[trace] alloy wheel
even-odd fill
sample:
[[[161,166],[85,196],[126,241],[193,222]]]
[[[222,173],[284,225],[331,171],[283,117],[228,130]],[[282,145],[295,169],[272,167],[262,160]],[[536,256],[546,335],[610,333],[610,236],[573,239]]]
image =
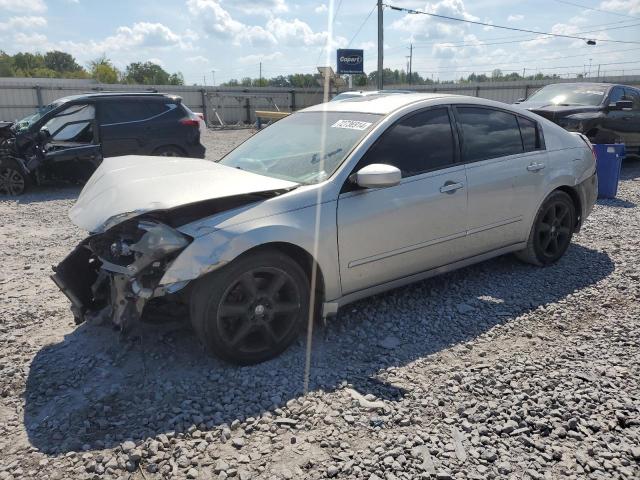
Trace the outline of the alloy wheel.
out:
[[[537,241],[541,252],[548,257],[555,257],[566,249],[571,239],[572,227],[571,223],[572,219],[570,208],[563,202],[558,201],[548,205],[541,218],[538,227],[538,234]]]
[[[19,195],[23,193],[25,189],[25,179],[22,173],[11,167],[5,167],[0,170],[0,193],[8,195]]]
[[[293,279],[287,272],[273,267],[264,267],[250,270],[244,273],[232,283],[223,295],[217,310],[217,325],[222,341],[235,350],[242,353],[255,354],[272,350],[282,343],[298,324],[301,307],[300,292]]]

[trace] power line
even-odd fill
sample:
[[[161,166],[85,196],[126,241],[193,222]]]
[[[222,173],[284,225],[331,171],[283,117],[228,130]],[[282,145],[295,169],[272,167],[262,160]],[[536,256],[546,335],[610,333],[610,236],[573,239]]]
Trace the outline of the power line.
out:
[[[538,39],[540,37],[532,37],[528,35],[520,35],[516,36],[511,35],[506,36],[478,39],[481,42],[490,42],[496,40],[521,39],[519,40],[514,40],[506,42],[492,43],[485,43],[488,45],[523,42],[534,39]],[[628,23],[634,20],[620,20],[622,21],[610,22],[602,24],[586,25],[582,28],[591,28],[608,26],[613,25],[618,25],[622,23]],[[414,49],[417,46],[423,47],[442,44],[448,42],[414,42]],[[604,29],[598,28],[593,30],[581,31],[575,33],[578,34],[589,33],[614,29],[616,28],[610,28]],[[407,48],[404,45],[400,45],[389,48],[388,51]],[[635,23],[631,25],[623,25],[618,28],[634,27],[640,24]],[[458,45],[462,46],[473,45],[467,42],[463,42]],[[486,45],[484,44],[472,44],[475,45]]]
[[[588,10],[600,12],[609,14],[619,16],[637,19],[640,18],[635,16],[614,12],[607,10],[600,9],[589,7],[582,5],[563,0],[554,0],[558,3],[569,5],[577,7]]]
[[[548,57],[536,58],[535,61],[556,60],[566,60],[564,59],[583,57],[587,55],[591,56],[616,53],[624,53],[630,51],[638,51],[637,47],[632,49],[622,50],[608,51],[598,52],[586,54],[575,55],[556,57]],[[496,66],[524,65],[526,65],[533,63],[530,59],[529,61],[517,62],[510,62],[485,64],[467,65],[464,66],[468,67],[473,67]]]
[[[480,73],[493,72],[496,68],[488,70],[463,70],[455,69],[443,70],[423,71],[423,73],[448,73],[452,72],[463,73]],[[538,67],[530,69],[528,67],[527,70],[534,70],[538,71],[543,70],[556,70],[574,68],[583,68],[584,64],[582,65],[571,65],[551,67]],[[640,61],[631,61],[627,62],[618,62],[602,63],[598,65],[604,66],[617,65],[636,64],[640,64]]]
[[[546,32],[499,25],[453,17],[406,8],[385,4],[383,5],[393,10],[399,11],[411,14],[419,14],[442,19],[447,20],[460,22],[506,30],[515,31],[562,38],[568,38],[581,40],[589,42],[596,41],[618,43],[640,44],[640,42],[634,41],[613,40],[603,39],[596,39],[571,35]]]
[[[348,49],[349,47],[361,31],[364,26],[367,22],[375,10],[377,6],[375,3],[373,7],[359,27],[349,42],[347,46]]]
[[[482,43],[469,43],[449,44],[446,42],[437,42],[417,44],[413,48],[426,48],[433,45],[440,45],[445,46],[448,48],[453,48],[469,46],[471,47],[478,46],[483,46],[498,45],[518,43],[524,43],[537,40],[543,40],[547,38],[536,37],[530,37],[522,38],[518,40],[514,40],[502,42]],[[606,30],[617,29],[640,26],[640,22],[635,24],[627,25],[617,27],[613,27],[609,29],[601,29],[577,32],[579,34],[597,32]],[[506,39],[510,37],[502,37]]]

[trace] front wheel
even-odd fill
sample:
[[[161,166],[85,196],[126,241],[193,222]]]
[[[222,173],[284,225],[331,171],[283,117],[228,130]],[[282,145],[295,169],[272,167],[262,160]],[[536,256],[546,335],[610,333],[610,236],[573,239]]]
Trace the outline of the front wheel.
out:
[[[540,266],[551,265],[561,258],[569,247],[576,225],[576,211],[573,201],[567,193],[560,191],[554,191],[547,198],[538,211],[525,249],[516,253],[517,257],[526,262]]]
[[[18,195],[22,195],[27,189],[30,183],[30,178],[21,168],[17,161],[13,159],[2,159],[0,162],[0,194],[17,196]]]
[[[191,320],[196,332],[209,351],[227,361],[243,365],[259,363],[275,357],[289,347],[297,338],[309,313],[309,302],[310,294],[309,281],[303,269],[291,258],[276,251],[264,251],[249,254],[198,280],[192,292],[191,303]]]

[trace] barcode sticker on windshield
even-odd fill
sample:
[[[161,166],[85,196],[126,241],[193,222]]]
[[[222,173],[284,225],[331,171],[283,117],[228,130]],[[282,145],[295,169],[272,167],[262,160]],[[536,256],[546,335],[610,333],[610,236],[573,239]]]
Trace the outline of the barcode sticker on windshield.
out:
[[[373,124],[371,122],[367,122],[352,120],[340,120],[330,126],[333,128],[341,128],[359,130],[365,130]]]

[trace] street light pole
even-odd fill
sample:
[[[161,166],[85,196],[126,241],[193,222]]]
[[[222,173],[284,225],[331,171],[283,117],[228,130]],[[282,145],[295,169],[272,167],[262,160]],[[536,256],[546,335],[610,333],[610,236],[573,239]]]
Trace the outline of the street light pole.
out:
[[[212,77],[212,86],[215,87],[215,74],[216,70],[214,68],[212,71],[211,69]]]
[[[384,44],[383,35],[383,7],[382,0],[378,0],[377,6],[378,14],[378,54],[377,77],[377,86],[378,90],[383,90],[383,42]]]

